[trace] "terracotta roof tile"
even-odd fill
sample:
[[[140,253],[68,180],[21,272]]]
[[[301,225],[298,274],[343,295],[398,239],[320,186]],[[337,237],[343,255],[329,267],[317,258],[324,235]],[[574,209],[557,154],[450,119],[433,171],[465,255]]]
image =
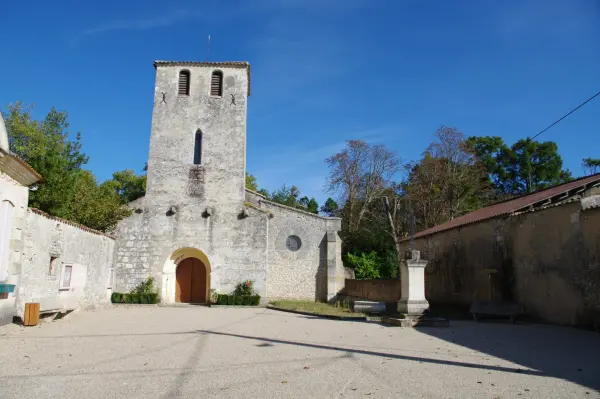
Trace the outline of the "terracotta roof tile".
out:
[[[442,224],[438,225],[415,234],[413,238],[418,238],[423,237],[469,224],[504,215],[512,214],[543,203],[555,197],[564,195],[575,190],[579,191],[585,189],[587,185],[591,185],[600,183],[600,173],[594,175],[588,176],[525,195],[479,209]],[[409,237],[404,237],[398,241],[406,241],[412,239]]]
[[[90,228],[80,224],[47,214],[39,209],[30,207],[28,210],[34,213],[44,217],[51,220],[57,221],[61,223],[66,224],[87,232],[97,235],[104,236],[111,239],[115,240],[116,238],[115,236]]]
[[[28,163],[26,161],[16,154],[12,152],[10,152],[11,157],[12,156],[27,169],[40,181],[38,182],[44,183],[45,181],[43,177]]]

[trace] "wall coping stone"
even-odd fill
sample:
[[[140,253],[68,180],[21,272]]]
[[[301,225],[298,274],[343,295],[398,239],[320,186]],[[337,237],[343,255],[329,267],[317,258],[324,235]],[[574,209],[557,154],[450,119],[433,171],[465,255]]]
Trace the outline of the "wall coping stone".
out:
[[[263,202],[271,205],[306,215],[311,216],[325,220],[343,220],[338,217],[331,217],[323,216],[309,212],[299,209],[277,203],[269,200],[263,195],[247,188],[245,190],[250,193],[262,198],[259,203]]]
[[[57,221],[74,227],[87,232],[97,235],[104,236],[113,240],[117,239],[115,236],[107,234],[97,230],[90,228],[80,224],[50,215],[36,208],[29,207],[28,211],[39,215],[51,220]]]

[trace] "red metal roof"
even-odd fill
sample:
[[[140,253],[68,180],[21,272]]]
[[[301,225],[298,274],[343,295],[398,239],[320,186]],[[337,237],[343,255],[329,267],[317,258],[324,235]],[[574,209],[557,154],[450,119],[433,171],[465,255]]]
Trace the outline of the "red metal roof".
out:
[[[596,183],[600,183],[600,173],[599,173],[545,189],[482,208],[469,213],[442,224],[438,225],[415,234],[413,238],[419,238],[447,230],[484,220],[521,211],[535,205],[539,205],[555,197],[572,195],[576,192],[584,189]],[[401,241],[411,240],[409,236],[400,240]]]

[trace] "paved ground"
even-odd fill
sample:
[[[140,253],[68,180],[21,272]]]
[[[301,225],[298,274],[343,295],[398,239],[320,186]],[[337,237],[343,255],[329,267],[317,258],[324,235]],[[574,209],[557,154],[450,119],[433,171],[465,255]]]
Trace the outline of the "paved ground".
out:
[[[600,333],[537,324],[477,323],[455,320],[450,328],[401,329],[369,323],[324,320],[263,309],[213,309],[201,307],[174,308],[170,307],[119,307],[73,314],[62,320],[30,328],[13,325],[0,328],[0,398],[170,398],[174,397],[289,398],[391,397],[398,398],[600,398]]]

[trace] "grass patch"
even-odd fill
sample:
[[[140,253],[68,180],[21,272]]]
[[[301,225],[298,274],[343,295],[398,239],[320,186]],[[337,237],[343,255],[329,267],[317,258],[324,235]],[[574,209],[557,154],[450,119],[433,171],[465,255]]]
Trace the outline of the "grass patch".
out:
[[[320,315],[343,316],[365,316],[361,313],[352,312],[348,302],[337,302],[335,305],[319,302],[296,300],[277,300],[269,302],[271,306],[287,310],[299,311],[312,313]]]

